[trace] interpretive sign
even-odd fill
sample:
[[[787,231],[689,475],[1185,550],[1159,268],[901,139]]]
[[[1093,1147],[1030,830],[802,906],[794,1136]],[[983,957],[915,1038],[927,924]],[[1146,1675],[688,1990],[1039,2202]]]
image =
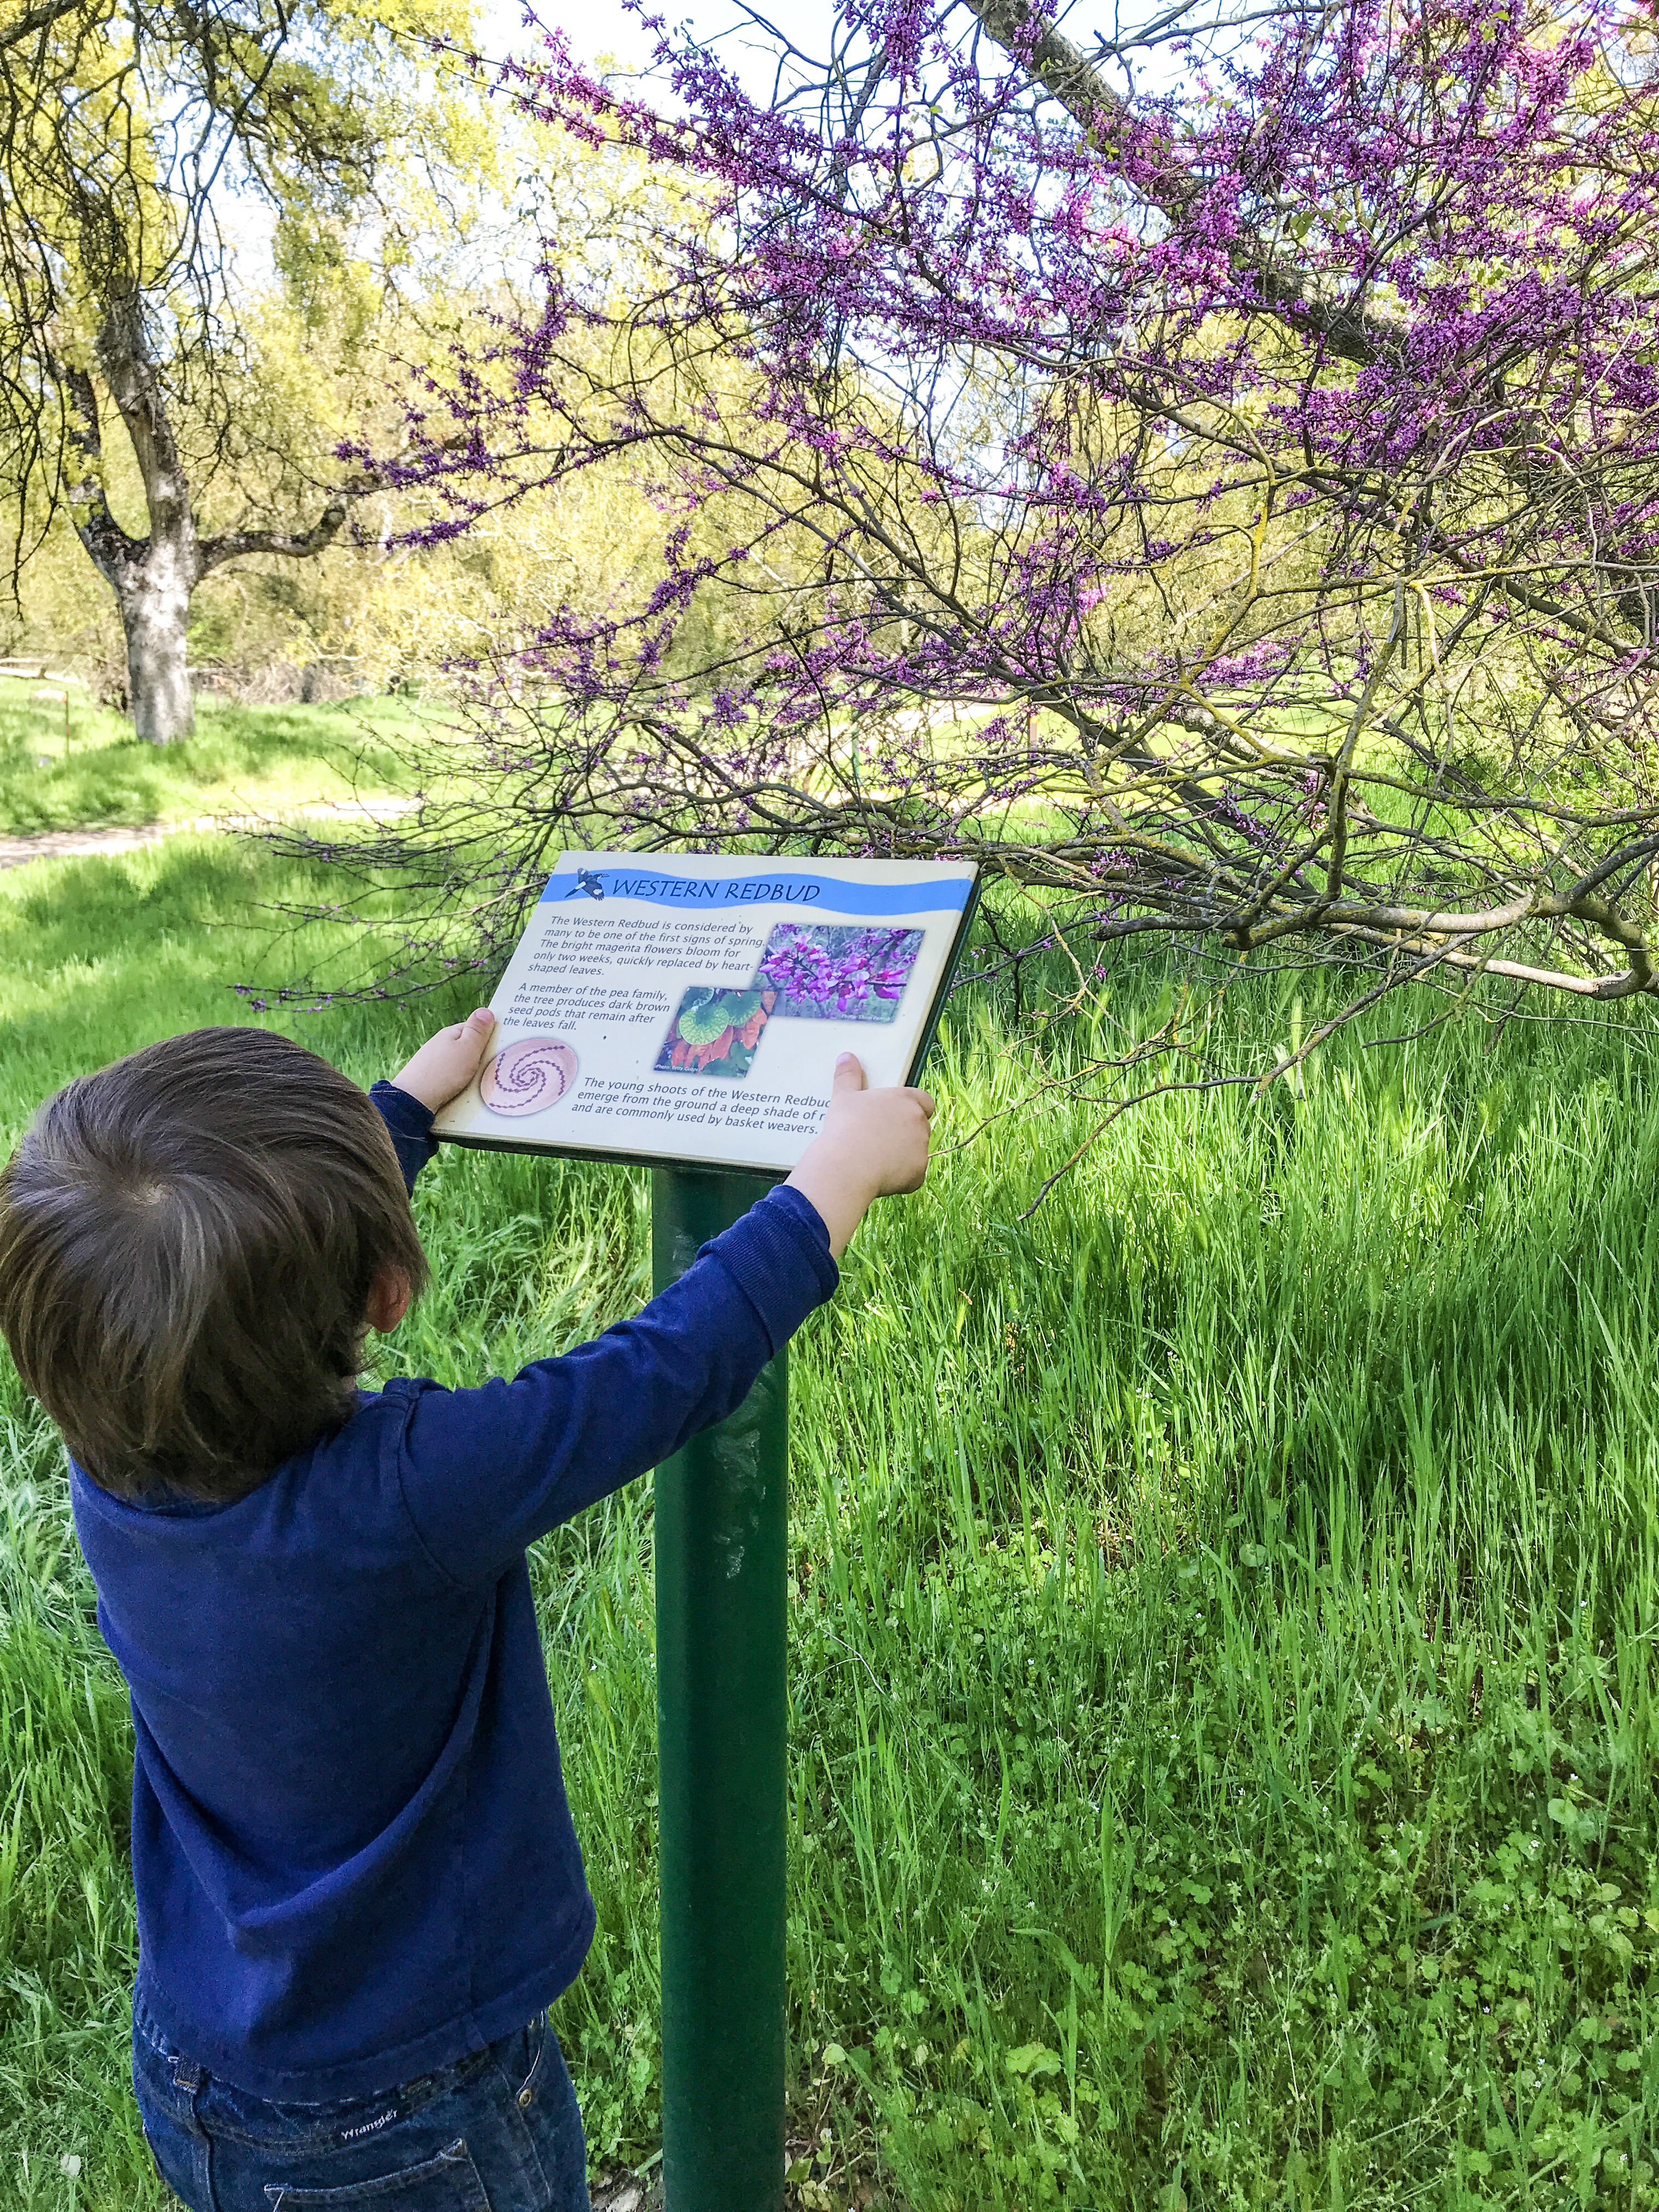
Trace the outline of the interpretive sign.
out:
[[[872,1088],[910,1081],[928,1044],[974,904],[977,872],[973,865],[582,853],[561,856],[491,1003],[499,1029],[477,1081],[436,1117],[436,1133],[453,1141],[484,1147],[788,1171],[821,1124],[838,1054],[856,1051]]]

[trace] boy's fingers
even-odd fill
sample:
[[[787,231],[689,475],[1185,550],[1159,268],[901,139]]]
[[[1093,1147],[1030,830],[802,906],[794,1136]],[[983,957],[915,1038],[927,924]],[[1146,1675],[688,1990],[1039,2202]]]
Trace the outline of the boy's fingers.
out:
[[[932,1119],[936,1110],[936,1103],[933,1095],[921,1089],[914,1089],[912,1092],[927,1117]]]
[[[832,1096],[838,1096],[862,1091],[866,1084],[865,1072],[857,1056],[849,1052],[842,1054],[837,1059],[832,1083]]]

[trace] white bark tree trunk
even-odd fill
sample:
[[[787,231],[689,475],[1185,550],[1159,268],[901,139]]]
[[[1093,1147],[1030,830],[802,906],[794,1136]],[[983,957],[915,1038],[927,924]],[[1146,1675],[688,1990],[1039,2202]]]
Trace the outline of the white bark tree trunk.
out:
[[[117,588],[126,648],[129,705],[138,738],[161,744],[194,733],[194,710],[187,670],[187,629],[195,560],[178,557],[183,550],[152,539],[146,557]]]
[[[129,704],[139,738],[163,744],[193,733],[194,713],[186,663],[189,611],[192,592],[208,572],[227,562],[262,555],[314,558],[334,541],[345,519],[348,500],[374,488],[378,479],[367,476],[332,494],[316,524],[302,532],[240,527],[205,540],[198,538],[188,479],[161,386],[148,352],[139,296],[133,291],[110,303],[96,343],[99,359],[130,440],[144,490],[150,532],[142,538],[125,530],[111,511],[106,494],[98,393],[84,364],[55,361],[52,370],[64,395],[76,527],[83,546],[118,599],[126,647]]]

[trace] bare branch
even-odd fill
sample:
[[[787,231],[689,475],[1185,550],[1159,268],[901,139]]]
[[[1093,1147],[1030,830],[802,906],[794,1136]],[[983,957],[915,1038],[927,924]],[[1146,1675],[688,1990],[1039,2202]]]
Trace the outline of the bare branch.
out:
[[[4,52],[76,12],[83,3],[83,0],[37,0],[37,3],[10,24],[0,25],[0,52]]]
[[[52,365],[64,401],[65,434],[71,458],[67,496],[74,525],[86,550],[106,580],[116,585],[141,556],[143,548],[117,521],[109,507],[104,484],[100,423],[95,386],[88,371],[56,361]]]
[[[204,574],[229,561],[251,556],[269,555],[300,559],[317,556],[335,542],[349,513],[346,499],[337,496],[331,500],[316,523],[308,531],[290,532],[270,529],[246,528],[230,531],[201,541],[198,550],[199,568]]]

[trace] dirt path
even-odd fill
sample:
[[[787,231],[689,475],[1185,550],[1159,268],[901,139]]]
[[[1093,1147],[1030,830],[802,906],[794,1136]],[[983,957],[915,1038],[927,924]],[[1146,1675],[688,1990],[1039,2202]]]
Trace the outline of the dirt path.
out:
[[[21,835],[0,835],[0,870],[43,859],[82,857],[133,851],[177,835],[256,831],[280,820],[355,819],[373,823],[410,814],[421,802],[415,799],[390,795],[376,799],[319,803],[299,807],[278,816],[245,812],[201,816],[132,826],[84,827]]]

